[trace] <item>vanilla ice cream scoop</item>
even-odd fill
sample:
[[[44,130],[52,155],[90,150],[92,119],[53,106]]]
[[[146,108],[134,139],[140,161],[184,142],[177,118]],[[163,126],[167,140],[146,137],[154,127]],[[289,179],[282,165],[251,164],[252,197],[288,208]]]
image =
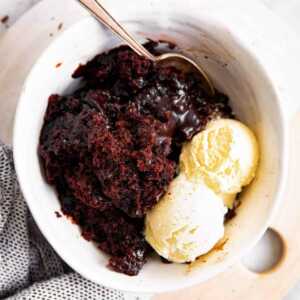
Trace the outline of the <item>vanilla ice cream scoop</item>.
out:
[[[224,217],[228,208],[232,208],[237,193],[252,181],[255,175],[258,163],[259,153],[257,140],[250,129],[238,121],[227,119],[221,119],[210,122],[206,129],[195,136],[192,140],[184,146],[180,157],[180,175],[171,183],[167,192],[157,205],[147,214],[145,224],[145,238],[161,256],[171,261],[181,263],[194,261],[198,257],[210,251],[224,235]]]
[[[223,204],[223,200],[204,184],[197,182],[190,181],[183,172],[175,179],[171,183],[168,190],[165,195],[160,201],[147,215],[145,225],[145,236],[150,245],[163,257],[173,262],[181,263],[194,261],[198,257],[210,251],[224,235],[224,219],[227,209]]]
[[[187,175],[190,180],[200,179],[204,181],[206,185],[218,194],[222,194],[224,199],[229,203],[233,201],[237,193],[241,192],[242,188],[250,183],[253,179],[255,175],[258,163],[259,154],[258,145],[256,138],[252,131],[246,126],[239,121],[228,119],[221,119],[210,122],[206,129],[195,136],[192,141],[184,146],[180,159],[181,168]]]

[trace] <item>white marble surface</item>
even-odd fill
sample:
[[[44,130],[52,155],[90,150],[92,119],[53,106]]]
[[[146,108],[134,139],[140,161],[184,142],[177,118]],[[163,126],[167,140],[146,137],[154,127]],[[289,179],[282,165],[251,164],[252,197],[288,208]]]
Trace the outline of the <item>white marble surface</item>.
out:
[[[261,0],[270,8],[289,23],[291,27],[295,30],[300,34],[300,0]],[[4,24],[0,23],[0,38],[5,32],[10,27],[11,27],[18,18],[35,4],[41,0],[0,0],[0,19],[5,16],[9,16],[8,22]],[[286,296],[284,300],[300,300],[300,281],[299,284]],[[267,253],[268,246],[267,244],[270,239],[271,238],[267,237],[260,243],[258,253]],[[254,261],[258,264],[262,264],[267,263],[270,259],[263,255],[259,258],[255,257],[250,264]],[[272,251],[268,252],[272,254]],[[300,279],[300,273],[299,275],[299,281]],[[254,256],[251,254],[252,258]],[[1,47],[1,40],[0,45]]]

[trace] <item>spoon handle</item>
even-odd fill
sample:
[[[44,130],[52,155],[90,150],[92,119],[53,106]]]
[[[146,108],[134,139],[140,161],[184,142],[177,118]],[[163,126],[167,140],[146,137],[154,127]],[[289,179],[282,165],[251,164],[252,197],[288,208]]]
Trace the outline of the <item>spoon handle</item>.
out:
[[[84,7],[90,11],[94,17],[106,26],[111,30],[118,36],[128,44],[138,55],[143,56],[155,62],[156,58],[146,49],[134,38],[116,21],[100,3],[96,0],[78,0]]]

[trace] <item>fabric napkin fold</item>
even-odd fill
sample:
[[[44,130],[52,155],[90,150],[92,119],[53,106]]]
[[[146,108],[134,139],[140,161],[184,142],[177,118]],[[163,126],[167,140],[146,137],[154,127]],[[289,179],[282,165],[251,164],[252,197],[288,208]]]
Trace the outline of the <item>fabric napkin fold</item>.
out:
[[[95,284],[83,278],[66,265],[58,256],[45,239],[37,227],[27,207],[19,187],[13,164],[13,155],[10,148],[0,142],[0,299],[19,300],[46,300],[60,300],[64,299],[81,300],[124,300],[123,293],[117,291],[111,290]]]

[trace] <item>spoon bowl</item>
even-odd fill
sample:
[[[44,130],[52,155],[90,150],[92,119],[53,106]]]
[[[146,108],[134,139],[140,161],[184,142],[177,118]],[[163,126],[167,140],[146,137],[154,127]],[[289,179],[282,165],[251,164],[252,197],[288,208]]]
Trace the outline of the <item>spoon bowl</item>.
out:
[[[213,85],[207,74],[200,65],[190,58],[182,54],[178,53],[164,53],[160,55],[155,57],[155,61],[161,63],[170,63],[175,66],[181,69],[183,69],[189,71],[195,71],[197,72],[199,76],[201,76],[203,84],[207,92],[208,91],[212,97],[216,93]]]
[[[128,46],[135,52],[139,55],[144,57],[154,62],[159,63],[166,62],[170,63],[171,62],[178,67],[182,67],[198,73],[203,80],[203,84],[207,91],[213,96],[215,93],[214,87],[212,83],[207,74],[202,67],[190,58],[182,54],[178,53],[164,53],[158,56],[153,55],[126,30],[119,22],[115,20],[107,10],[96,0],[78,0],[80,4],[86,8],[95,18],[111,30],[121,39],[125,41]]]

